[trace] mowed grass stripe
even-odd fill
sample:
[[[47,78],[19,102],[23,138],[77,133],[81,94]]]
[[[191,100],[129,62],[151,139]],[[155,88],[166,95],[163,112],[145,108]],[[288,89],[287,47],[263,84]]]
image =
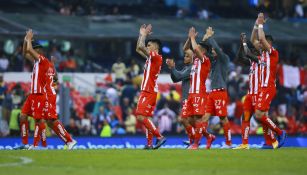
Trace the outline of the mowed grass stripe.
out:
[[[18,174],[22,173],[24,175],[28,174],[32,175],[36,174],[45,175],[76,174],[89,175],[93,174],[132,175],[151,175],[164,174],[168,175],[189,174],[219,174],[223,175],[228,174],[266,174],[270,175],[292,174],[305,174],[307,171],[306,163],[307,157],[307,149],[293,148],[273,150],[219,150],[215,149],[209,150],[201,150],[163,149],[150,151],[140,150],[131,150],[127,149],[121,150],[75,150],[71,151],[59,150],[29,151],[0,151],[0,163],[12,156],[19,156],[28,157],[34,161],[30,164],[13,167],[0,167],[0,174]]]

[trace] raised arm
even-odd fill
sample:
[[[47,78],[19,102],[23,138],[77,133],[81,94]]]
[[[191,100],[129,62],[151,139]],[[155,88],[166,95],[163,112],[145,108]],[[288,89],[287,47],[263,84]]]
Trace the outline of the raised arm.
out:
[[[244,52],[243,46],[241,42],[238,52],[237,51],[236,56],[234,61],[237,65],[238,64],[249,66],[250,65],[250,61],[246,56]]]
[[[147,36],[151,34],[152,32],[151,33],[152,28],[151,24],[147,25],[147,27],[144,23],[140,28],[138,41],[137,42],[136,50],[141,56],[145,58],[149,57],[149,52],[145,45],[145,41]]]
[[[206,32],[203,38],[203,41],[205,41],[214,48],[217,54],[218,55],[222,56],[224,54],[219,46],[213,37],[214,33],[213,29],[211,28],[213,27],[208,27],[206,30]]]
[[[190,38],[187,38],[187,39],[183,47],[183,51],[185,51],[191,48],[191,42]]]
[[[205,61],[203,59],[203,55],[196,41],[196,37],[198,33],[196,31],[194,27],[191,27],[189,31],[189,37],[191,41],[191,46],[192,44],[193,51],[196,55],[196,56],[203,61],[201,62]]]
[[[141,35],[139,35],[139,37],[137,41],[136,50],[137,53],[144,58],[147,59],[146,53],[145,55],[143,52],[143,50],[142,52],[140,48],[137,47],[141,44],[139,43],[141,39]]]
[[[23,42],[22,54],[24,58],[30,60],[28,61],[34,62],[34,60],[31,56],[27,51],[27,35],[26,35]]]
[[[265,22],[264,15],[265,14],[261,13],[258,16],[258,35],[260,43],[263,45],[263,49],[266,49],[264,50],[269,51],[271,49],[271,45],[268,42],[265,37],[265,32],[264,34],[263,26]]]
[[[183,71],[178,71],[175,66],[175,63],[173,59],[166,59],[166,63],[168,66],[168,67],[171,71],[171,78],[174,83],[176,83],[186,79],[189,79],[190,75],[190,70],[191,72],[190,68],[186,69],[181,70]]]
[[[260,43],[258,34],[259,24],[259,17],[257,17],[257,18],[253,27],[253,28],[250,40],[251,42],[258,51],[260,51]]]
[[[33,34],[32,29],[30,29],[27,31],[26,40],[26,52],[30,54],[33,58],[34,60],[38,61],[39,59],[39,54],[34,50],[32,46],[32,42],[31,42],[33,38]]]

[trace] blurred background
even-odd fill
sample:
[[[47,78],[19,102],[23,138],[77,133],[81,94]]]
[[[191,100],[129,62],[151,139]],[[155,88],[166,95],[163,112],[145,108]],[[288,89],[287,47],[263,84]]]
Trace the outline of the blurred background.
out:
[[[192,26],[196,27],[200,39],[208,26],[212,26],[215,32],[215,37],[221,47],[230,57],[228,89],[229,97],[228,112],[233,134],[240,134],[240,118],[243,112],[242,100],[248,89],[248,76],[249,67],[244,67],[234,63],[235,56],[238,50],[240,33],[245,32],[249,37],[258,12],[264,12],[268,19],[265,29],[265,33],[273,35],[275,41],[274,46],[279,52],[278,85],[277,95],[271,105],[270,116],[280,127],[287,130],[290,135],[307,135],[307,0],[150,0],[16,0],[0,0],[0,137],[19,136],[19,116],[21,107],[30,89],[30,74],[32,70],[32,64],[24,59],[21,53],[23,40],[26,30],[31,27],[34,31],[35,38],[44,48],[45,54],[49,59],[52,55],[56,60],[56,68],[59,74],[60,83],[57,106],[59,116],[72,136],[85,136],[112,137],[118,135],[132,135],[143,134],[143,128],[136,120],[134,114],[139,92],[139,86],[142,80],[143,67],[145,60],[136,54],[135,49],[140,24],[152,23],[153,27],[153,36],[162,40],[163,46],[162,50],[163,58],[174,58],[179,70],[183,65],[183,56],[182,47],[187,37],[188,28]],[[157,106],[153,119],[158,126],[162,133],[174,135],[184,134],[184,128],[178,123],[178,119],[181,97],[181,85],[172,83],[167,66],[164,64],[158,80],[159,92]],[[214,116],[211,120],[210,130],[215,133],[222,133],[218,118]],[[262,128],[252,119],[251,128],[251,134],[262,134]],[[34,126],[34,121],[30,120],[32,133]],[[54,135],[50,130],[48,135]]]

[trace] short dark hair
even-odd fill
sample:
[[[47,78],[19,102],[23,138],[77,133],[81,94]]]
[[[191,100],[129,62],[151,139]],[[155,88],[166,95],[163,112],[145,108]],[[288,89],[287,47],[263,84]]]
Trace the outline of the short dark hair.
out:
[[[272,36],[273,35],[265,35],[266,40],[273,42],[274,40]]]
[[[203,41],[202,41],[198,43],[200,46],[206,49],[209,54],[212,50],[212,46],[209,44]]]
[[[161,50],[162,48],[161,49],[162,44],[160,40],[158,39],[148,39],[146,43],[147,46],[148,42],[151,42],[157,44],[159,48],[157,49]]]

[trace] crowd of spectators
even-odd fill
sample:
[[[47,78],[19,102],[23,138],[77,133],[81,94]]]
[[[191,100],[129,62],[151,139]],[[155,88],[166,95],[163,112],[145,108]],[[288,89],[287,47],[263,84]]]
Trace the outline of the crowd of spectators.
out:
[[[189,17],[202,19],[217,18],[221,17],[226,18],[232,17],[237,18],[251,18],[257,14],[260,11],[264,12],[268,17],[277,19],[298,18],[307,18],[307,0],[260,0],[252,1],[248,0],[244,1],[235,1],[232,3],[228,3],[216,1],[179,0],[162,0],[140,1],[133,1],[129,3],[122,1],[111,3],[107,1],[81,0],[76,1],[66,0],[57,1],[49,0],[49,3],[62,15],[75,15],[79,16],[86,15],[124,15],[147,16],[151,15],[158,16],[184,18]],[[244,9],[239,11],[234,10],[237,6]],[[149,8],[152,10],[142,10]]]

